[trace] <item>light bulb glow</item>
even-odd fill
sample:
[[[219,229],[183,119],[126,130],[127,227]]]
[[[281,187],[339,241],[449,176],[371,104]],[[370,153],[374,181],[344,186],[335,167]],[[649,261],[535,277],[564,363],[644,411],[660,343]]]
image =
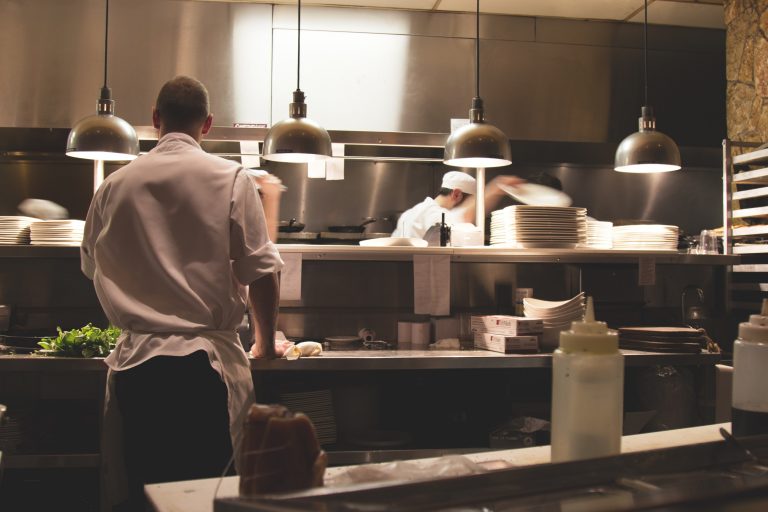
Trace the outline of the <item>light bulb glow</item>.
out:
[[[458,167],[475,168],[489,168],[506,166],[511,164],[511,160],[499,159],[483,157],[469,157],[467,158],[458,158],[443,161],[447,165]]]
[[[638,164],[614,167],[617,172],[644,174],[645,173],[659,173],[676,171],[682,168],[678,165],[648,163],[646,164]]]

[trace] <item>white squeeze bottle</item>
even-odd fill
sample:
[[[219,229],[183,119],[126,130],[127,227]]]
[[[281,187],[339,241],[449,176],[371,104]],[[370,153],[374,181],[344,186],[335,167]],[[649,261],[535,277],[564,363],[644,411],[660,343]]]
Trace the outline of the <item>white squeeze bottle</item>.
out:
[[[619,454],[621,450],[623,407],[624,359],[618,348],[618,334],[608,329],[606,323],[595,321],[592,298],[588,296],[586,311],[583,321],[572,323],[571,330],[560,333],[559,347],[553,354],[553,381],[551,445],[553,463]]]
[[[733,359],[734,366],[732,400],[732,433],[736,436],[744,436],[768,433],[768,299],[763,299],[761,314],[750,315],[749,322],[739,323],[738,337],[734,344]]]

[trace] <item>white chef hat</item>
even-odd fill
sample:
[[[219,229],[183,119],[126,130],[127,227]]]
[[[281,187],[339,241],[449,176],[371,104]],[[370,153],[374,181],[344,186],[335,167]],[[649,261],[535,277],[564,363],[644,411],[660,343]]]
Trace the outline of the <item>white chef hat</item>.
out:
[[[448,171],[443,177],[441,188],[451,189],[458,189],[467,194],[474,194],[476,191],[476,179],[470,175],[460,171]]]

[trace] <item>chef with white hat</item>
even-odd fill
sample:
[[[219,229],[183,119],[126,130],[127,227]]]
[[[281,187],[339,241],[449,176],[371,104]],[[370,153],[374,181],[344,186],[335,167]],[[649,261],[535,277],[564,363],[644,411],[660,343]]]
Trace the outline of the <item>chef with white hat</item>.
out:
[[[440,190],[435,198],[427,197],[420,203],[403,212],[392,235],[394,237],[404,237],[423,238],[430,227],[441,222],[443,213],[447,224],[472,223],[475,215],[475,202],[476,182],[475,178],[465,172],[457,171],[448,171],[443,177]],[[498,186],[498,182],[513,186],[523,181],[515,176],[497,176],[486,186],[485,197],[486,212],[493,209],[505,194]]]

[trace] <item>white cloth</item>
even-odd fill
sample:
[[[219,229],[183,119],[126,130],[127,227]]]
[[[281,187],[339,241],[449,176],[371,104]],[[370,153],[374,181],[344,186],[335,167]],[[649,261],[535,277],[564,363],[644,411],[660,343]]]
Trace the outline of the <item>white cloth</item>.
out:
[[[235,331],[245,312],[248,284],[266,275],[280,271],[283,264],[276,247],[270,242],[260,198],[252,181],[239,164],[205,153],[191,136],[180,133],[171,133],[162,137],[153,150],[108,176],[93,198],[88,214],[81,251],[81,269],[93,281],[101,304],[110,322],[124,330],[115,349],[105,360],[112,371],[129,369],[155,356],[184,356],[203,349],[228,388],[230,424],[233,446],[239,446],[243,415],[254,396],[249,362]]]
[[[420,203],[402,213],[398,220],[395,230],[391,235],[394,237],[423,238],[429,228],[442,221],[442,214],[445,212],[447,225],[462,222],[460,210],[456,208],[451,210],[439,206],[433,198],[427,197]]]

